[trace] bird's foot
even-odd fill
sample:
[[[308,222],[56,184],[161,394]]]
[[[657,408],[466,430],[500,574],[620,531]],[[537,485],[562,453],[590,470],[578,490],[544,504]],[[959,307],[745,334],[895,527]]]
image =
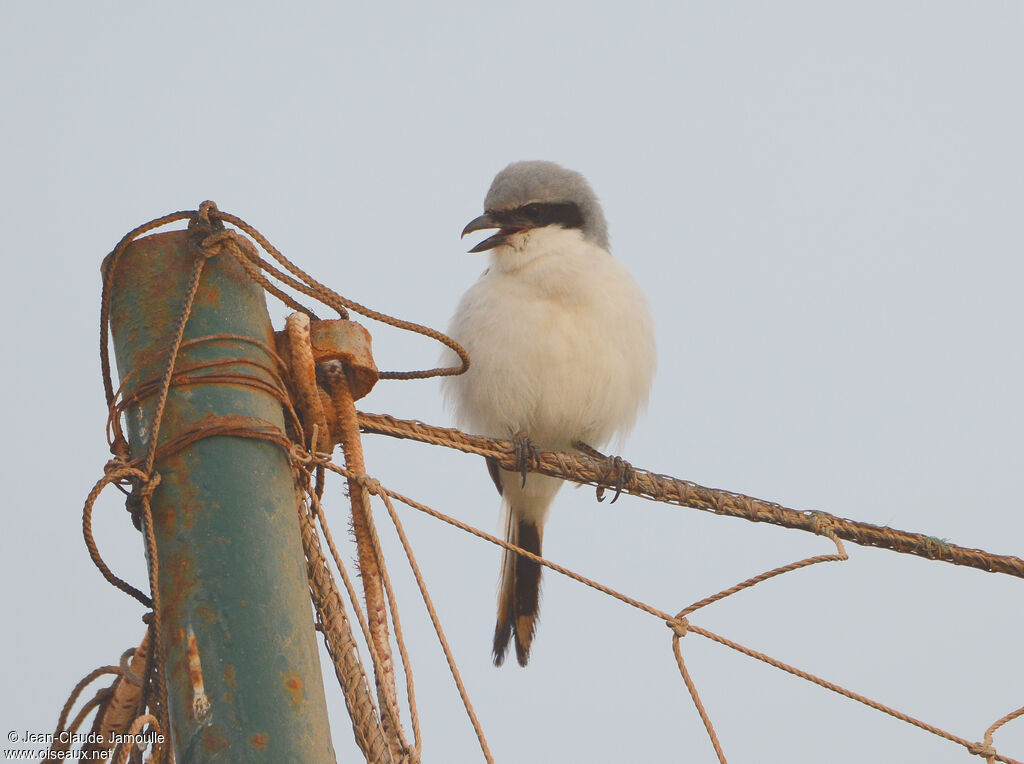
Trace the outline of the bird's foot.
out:
[[[524,432],[520,431],[513,436],[512,441],[514,449],[513,453],[516,472],[520,473],[522,480],[522,487],[525,487],[527,474],[532,466],[536,468],[540,463],[540,453],[539,449]]]
[[[601,481],[611,483],[615,488],[615,493],[612,499],[611,504],[616,502],[625,486],[633,479],[635,472],[631,464],[627,461],[618,456],[607,456],[591,446],[581,441],[575,441],[573,446],[584,454],[593,458],[603,460],[606,471]],[[603,502],[605,495],[605,486],[598,486],[596,490],[596,497],[599,502]]]

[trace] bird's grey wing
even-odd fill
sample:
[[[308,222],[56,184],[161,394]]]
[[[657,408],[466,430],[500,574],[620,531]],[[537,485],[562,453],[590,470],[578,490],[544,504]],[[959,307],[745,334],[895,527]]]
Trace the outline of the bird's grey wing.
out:
[[[503,495],[503,490],[501,481],[500,468],[498,461],[492,457],[485,457],[488,472],[497,489],[499,495]]]

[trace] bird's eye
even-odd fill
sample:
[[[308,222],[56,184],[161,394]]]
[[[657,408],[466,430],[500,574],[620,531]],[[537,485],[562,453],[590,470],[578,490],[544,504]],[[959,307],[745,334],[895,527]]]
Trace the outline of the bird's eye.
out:
[[[541,209],[540,205],[536,203],[526,205],[523,209],[524,214],[531,219],[536,219],[540,216]]]

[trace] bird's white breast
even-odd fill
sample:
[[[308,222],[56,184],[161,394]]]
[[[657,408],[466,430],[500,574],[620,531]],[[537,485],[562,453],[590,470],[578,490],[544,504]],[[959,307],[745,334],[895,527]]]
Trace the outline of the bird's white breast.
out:
[[[652,326],[646,299],[624,266],[604,249],[584,240],[579,231],[550,227],[518,235],[511,246],[498,247],[492,254],[491,268],[464,294],[448,332],[469,351],[472,365],[465,375],[445,379],[445,394],[453,406],[459,428],[492,437],[507,437],[521,431],[543,447],[565,450],[577,439],[599,448],[615,435],[625,435],[646,402],[656,362]]]

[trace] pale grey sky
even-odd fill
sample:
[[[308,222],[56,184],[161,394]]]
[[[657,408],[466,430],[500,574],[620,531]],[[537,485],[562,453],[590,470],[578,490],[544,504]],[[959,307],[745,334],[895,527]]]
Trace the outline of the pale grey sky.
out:
[[[145,220],[210,199],[254,224],[297,263],[347,296],[381,310],[443,329],[460,294],[484,267],[459,239],[497,170],[513,159],[549,158],[585,173],[603,201],[614,249],[651,297],[661,360],[649,410],[622,451],[635,465],[809,509],[921,532],[1002,553],[1024,555],[1018,480],[1024,466],[1021,331],[1024,177],[1024,6],[1016,2],[887,2],[673,3],[364,4],[176,3],[174,9],[106,2],[79,4],[8,2],[0,5],[1,219],[8,276],[4,472],[7,528],[0,541],[4,729],[50,731],[68,691],[90,668],[112,662],[141,636],[140,606],[105,583],[88,559],[80,534],[80,505],[107,458],[97,346],[100,260],[124,232]],[[498,549],[406,510],[403,518],[498,762],[714,761],[711,747],[676,670],[665,625],[556,575],[546,574],[541,624],[529,669],[490,666]],[[999,716],[1022,705],[1023,581],[850,545],[851,561],[794,573],[701,611],[692,621],[974,740]],[[627,498],[597,505],[590,490],[564,490],[556,503],[544,543],[549,558],[670,611],[769,568],[830,549],[822,538]],[[964,749],[691,635],[682,642],[688,664],[731,762],[967,762]],[[411,443],[366,438],[368,470],[389,486],[489,531],[497,527],[498,500],[480,459]],[[391,560],[414,664],[427,762],[482,760],[410,576],[396,553]],[[97,538],[111,567],[139,585],[146,579],[140,539],[112,490],[96,509]],[[361,408],[446,425],[437,382],[381,382]],[[438,356],[431,342],[369,323],[381,368],[422,368]],[[357,760],[339,692],[328,675],[334,742],[340,761]],[[998,750],[1024,759],[1024,720],[997,734]],[[336,484],[328,494],[336,530],[345,527],[343,493]]]

